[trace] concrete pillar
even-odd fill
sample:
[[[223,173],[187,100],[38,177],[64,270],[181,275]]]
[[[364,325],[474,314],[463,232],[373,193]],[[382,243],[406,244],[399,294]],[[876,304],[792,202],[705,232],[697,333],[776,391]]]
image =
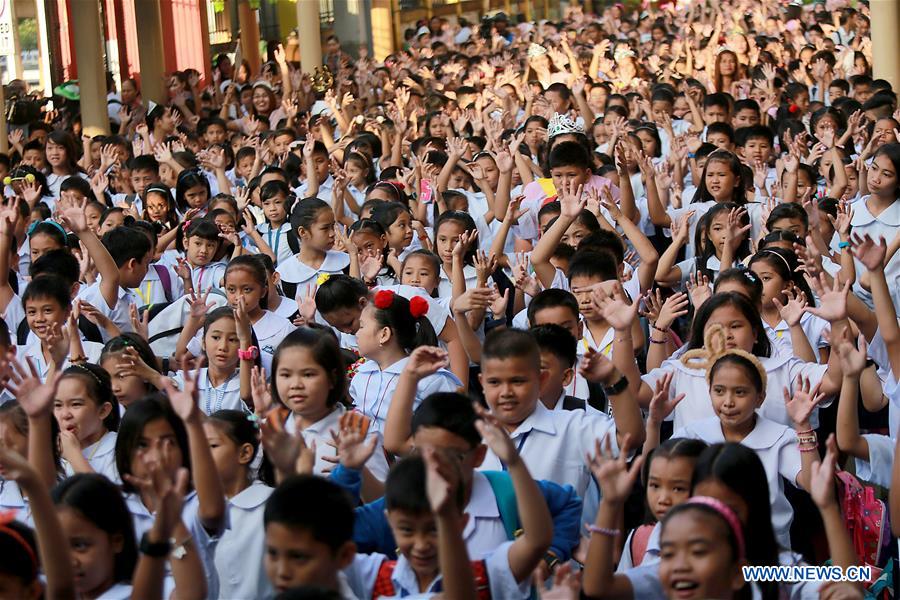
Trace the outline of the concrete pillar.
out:
[[[77,9],[71,11],[71,23],[74,36],[75,56],[78,67],[81,114],[84,134],[93,137],[97,135],[109,135],[109,122],[107,110],[105,69],[103,59],[103,31],[101,25],[99,0],[78,2]]]
[[[871,0],[870,5],[871,30],[873,57],[873,69],[875,78],[883,78],[890,82],[895,92],[900,91],[900,37],[897,33],[900,28],[900,2],[896,0]]]
[[[165,56],[162,50],[164,46],[161,11],[159,0],[139,0],[134,3],[135,19],[139,51],[140,76],[141,92],[145,105],[149,99],[157,104],[165,102],[167,95],[163,77],[165,73]]]
[[[5,117],[0,119],[0,153],[8,154],[9,150],[8,129],[8,125]],[[5,94],[2,83],[0,86],[0,106],[5,106]]]
[[[319,4],[318,0],[297,0],[297,9],[298,33],[301,66],[304,73],[312,74],[317,66],[322,66],[322,45],[320,27]]]
[[[357,55],[357,48],[361,45],[365,45],[371,54],[373,50],[374,42],[373,38],[376,34],[372,24],[376,18],[373,13],[376,9],[371,0],[335,0],[333,4],[334,16],[334,33],[340,40],[344,51],[355,59]],[[371,37],[367,32],[372,32]]]
[[[38,44],[40,60],[40,86],[45,96],[51,96],[53,88],[51,70],[51,53],[48,35],[49,28],[48,19],[45,3],[39,0],[36,3],[36,16],[38,32]]]
[[[238,0],[238,12],[240,32],[240,38],[242,58],[249,62],[251,79],[259,73],[261,64],[259,48],[260,42],[259,24],[257,20],[255,12],[250,5],[249,0]],[[298,12],[300,5],[308,3],[304,0],[298,0]],[[235,65],[236,70],[239,65]],[[316,0],[312,3],[318,3]]]

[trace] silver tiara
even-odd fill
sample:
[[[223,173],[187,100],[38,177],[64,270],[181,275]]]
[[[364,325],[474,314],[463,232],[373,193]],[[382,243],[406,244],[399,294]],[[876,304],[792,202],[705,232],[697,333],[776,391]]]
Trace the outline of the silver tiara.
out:
[[[531,43],[528,50],[528,58],[533,58],[541,56],[547,54],[547,49],[535,43]]]
[[[563,134],[584,133],[582,128],[575,123],[569,116],[557,113],[555,112],[548,125],[548,139]]]

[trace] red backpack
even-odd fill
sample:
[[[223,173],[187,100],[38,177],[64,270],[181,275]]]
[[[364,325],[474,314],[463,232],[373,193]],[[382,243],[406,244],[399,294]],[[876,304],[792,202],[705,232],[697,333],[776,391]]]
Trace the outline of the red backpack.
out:
[[[887,558],[887,548],[891,538],[890,531],[889,512],[884,502],[876,498],[874,490],[871,486],[863,486],[855,476],[845,471],[840,471],[835,474],[839,485],[839,496],[841,512],[854,545],[856,553],[865,564],[877,567],[882,566]]]
[[[393,597],[396,593],[392,580],[392,575],[397,561],[392,561],[386,560],[381,563],[374,585],[372,595],[372,600],[376,600],[382,596]],[[486,564],[484,560],[471,561],[476,587],[477,600],[491,600],[491,595],[488,580]]]
[[[654,524],[645,524],[636,528],[633,533],[630,544],[632,563],[634,567],[640,566],[644,560],[649,540],[655,526]]]

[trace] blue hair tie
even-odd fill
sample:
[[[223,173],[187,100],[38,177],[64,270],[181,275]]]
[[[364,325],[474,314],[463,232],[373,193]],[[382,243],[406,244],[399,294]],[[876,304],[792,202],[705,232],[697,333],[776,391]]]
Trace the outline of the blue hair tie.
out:
[[[36,221],[31,224],[28,229],[26,235],[30,238],[32,234],[38,225],[43,223],[51,225],[56,228],[60,231],[64,238],[67,238],[67,234],[65,230],[60,224],[50,219],[40,221]]]

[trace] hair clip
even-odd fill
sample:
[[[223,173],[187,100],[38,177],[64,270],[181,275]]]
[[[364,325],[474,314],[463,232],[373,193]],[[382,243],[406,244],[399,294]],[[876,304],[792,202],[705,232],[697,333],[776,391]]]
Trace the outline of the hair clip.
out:
[[[323,272],[318,274],[317,281],[317,286],[321,286],[329,280],[331,276],[331,274],[326,272]]]
[[[38,221],[33,221],[26,232],[26,236],[30,237],[38,225],[44,223],[52,226],[59,230],[62,234],[65,239],[68,235],[65,230],[60,224],[50,219]]]
[[[395,294],[392,290],[380,290],[375,295],[374,300],[374,304],[377,308],[382,310],[390,308],[393,302]]]
[[[420,296],[414,296],[410,301],[410,312],[414,319],[418,319],[427,314],[430,307],[428,301],[424,298]]]
[[[16,177],[6,176],[3,180],[4,185],[11,185],[13,182],[25,180],[27,183],[31,183],[36,180],[35,175],[31,173],[27,173],[25,176]]]
[[[251,422],[255,429],[259,430],[260,426],[260,418],[254,413],[248,413],[246,419]]]

